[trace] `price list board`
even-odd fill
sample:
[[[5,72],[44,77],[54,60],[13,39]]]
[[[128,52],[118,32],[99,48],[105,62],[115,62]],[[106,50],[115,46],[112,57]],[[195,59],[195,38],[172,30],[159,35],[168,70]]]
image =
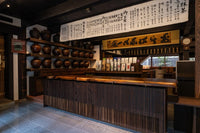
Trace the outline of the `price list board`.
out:
[[[136,5],[118,10],[110,12],[96,16],[80,20],[62,25],[61,26],[61,32],[60,41],[68,41],[82,39],[95,37],[115,34],[146,29],[163,26],[175,24],[184,22],[188,21],[189,5],[189,0],[155,0],[153,1],[152,1],[141,4]]]

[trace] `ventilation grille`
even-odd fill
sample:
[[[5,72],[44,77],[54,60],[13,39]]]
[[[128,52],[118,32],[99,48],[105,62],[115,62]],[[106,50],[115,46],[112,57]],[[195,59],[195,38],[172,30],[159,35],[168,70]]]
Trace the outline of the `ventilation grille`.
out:
[[[13,19],[0,15],[0,20],[5,21],[11,23],[13,23]]]
[[[3,14],[0,13],[0,21],[1,23],[5,23],[11,25],[19,27],[21,27],[21,19],[13,17]]]

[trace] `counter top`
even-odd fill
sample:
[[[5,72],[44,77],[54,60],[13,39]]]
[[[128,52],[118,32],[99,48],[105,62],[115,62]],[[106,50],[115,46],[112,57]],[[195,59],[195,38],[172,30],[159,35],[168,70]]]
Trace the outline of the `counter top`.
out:
[[[127,77],[123,77],[105,76],[78,76],[72,75],[74,76],[68,75],[70,76],[56,76],[55,79],[72,80],[80,81],[95,82],[107,83],[118,84],[136,85],[146,86],[159,87],[169,87],[176,88],[176,80],[174,79],[164,79],[146,78],[141,78]]]
[[[76,80],[76,77],[78,76],[73,75],[70,75],[66,76],[55,76],[54,80],[55,79],[59,79],[68,80]]]

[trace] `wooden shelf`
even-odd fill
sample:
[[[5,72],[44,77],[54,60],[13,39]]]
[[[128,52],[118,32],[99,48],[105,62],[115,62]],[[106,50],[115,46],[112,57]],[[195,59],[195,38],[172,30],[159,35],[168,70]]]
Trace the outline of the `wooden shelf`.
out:
[[[49,70],[51,69],[47,68],[27,68],[26,71],[35,71],[46,70],[44,69]]]
[[[68,46],[64,44],[60,43],[51,42],[43,40],[32,38],[28,38],[27,41],[29,41],[39,43],[48,45],[53,46],[62,47],[72,49],[83,51],[95,53],[96,51],[85,49],[80,48],[76,47]]]
[[[25,70],[30,71],[48,71],[55,70],[53,71],[65,70],[69,70],[64,68],[57,69],[59,68],[55,69],[57,68],[54,69],[48,68],[29,68]]]
[[[96,59],[88,58],[83,58],[73,57],[69,57],[69,59],[76,60],[83,60],[92,61],[96,61]]]
[[[39,57],[48,58],[52,58],[52,56],[51,55],[39,54],[29,53],[31,54],[26,54],[26,56],[32,56]]]
[[[108,72],[104,71],[96,71],[93,73],[98,74],[126,74],[139,75],[143,74],[143,72],[131,72],[123,71],[125,72],[119,71]]]
[[[95,71],[95,69],[93,68],[53,68],[55,69],[49,68],[29,68],[25,70],[30,71],[61,71],[59,70],[68,71],[84,71],[82,70],[87,71]]]
[[[92,68],[68,68],[70,69],[62,68],[57,68],[53,69],[49,68],[37,68],[39,69],[33,68],[29,68],[31,69],[27,69],[27,71],[31,71],[35,73],[34,75],[38,77],[53,76],[59,76],[74,75],[82,75],[93,72],[94,71],[96,70]]]
[[[40,57],[47,58],[56,58],[63,59],[76,60],[80,60],[93,61],[97,61],[94,59],[90,58],[86,58],[72,57],[58,56],[54,56],[42,54],[36,54],[30,53],[32,54],[25,54],[28,56]]]

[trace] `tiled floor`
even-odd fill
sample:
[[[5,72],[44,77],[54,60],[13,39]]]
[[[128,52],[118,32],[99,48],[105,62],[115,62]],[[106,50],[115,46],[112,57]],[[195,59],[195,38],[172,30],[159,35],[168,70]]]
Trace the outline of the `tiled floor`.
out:
[[[126,129],[113,125],[105,123],[91,119],[85,117],[70,113],[60,110],[49,107],[45,107],[45,109],[41,104],[28,101],[24,101],[19,103],[10,105],[5,108],[0,108],[0,133],[129,133],[133,132],[136,133],[135,131]]]

